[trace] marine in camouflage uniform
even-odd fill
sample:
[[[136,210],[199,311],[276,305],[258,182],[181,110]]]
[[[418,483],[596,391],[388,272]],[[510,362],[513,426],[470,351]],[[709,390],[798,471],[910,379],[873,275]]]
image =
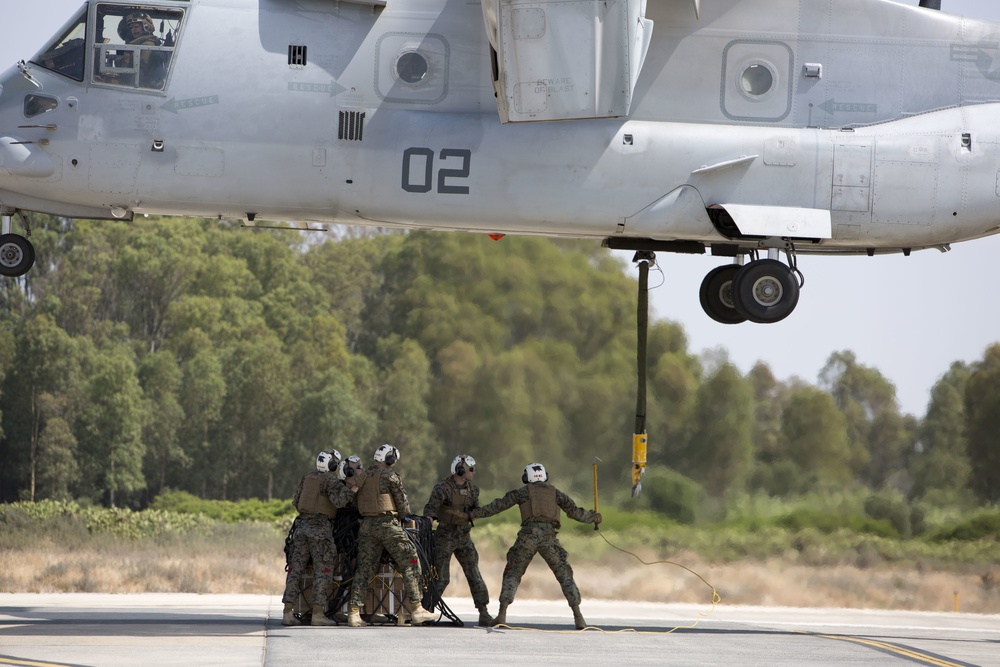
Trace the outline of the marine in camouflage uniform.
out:
[[[488,611],[489,593],[479,569],[479,555],[471,536],[472,524],[467,514],[480,506],[479,499],[480,489],[471,481],[475,471],[475,460],[465,455],[459,455],[452,464],[452,475],[436,484],[423,511],[424,516],[438,520],[438,526],[434,533],[435,565],[438,581],[438,592],[442,597],[450,581],[450,564],[453,553],[463,569],[476,607],[480,613],[479,622],[481,626],[491,625],[493,620]]]
[[[409,615],[414,625],[433,620],[434,614],[422,608],[419,581],[420,573],[416,548],[404,532],[399,517],[411,514],[410,507],[400,476],[390,468],[399,457],[396,449],[390,445],[383,445],[375,453],[375,465],[364,470],[358,481],[357,505],[361,520],[358,538],[358,557],[351,588],[348,625],[355,627],[363,625],[360,614],[370,581],[375,577],[383,550],[388,552],[402,576]]]
[[[579,607],[581,600],[579,589],[575,583],[567,552],[560,543],[557,535],[560,524],[560,510],[570,518],[583,523],[601,523],[600,513],[578,507],[570,497],[547,482],[548,477],[541,464],[529,464],[522,479],[525,485],[470,513],[470,518],[483,518],[495,515],[516,505],[520,506],[522,522],[514,544],[508,551],[506,566],[503,573],[499,612],[493,624],[506,623],[506,609],[513,601],[522,577],[535,554],[539,553],[549,566],[561,586],[562,591],[573,611],[575,624],[578,629],[584,629],[586,624]]]
[[[326,617],[325,613],[329,605],[329,590],[332,584],[336,555],[336,548],[333,537],[333,527],[337,509],[346,507],[354,501],[354,493],[351,487],[340,481],[334,472],[316,470],[308,473],[300,480],[293,502],[299,513],[292,541],[285,588],[282,599],[285,611],[282,625],[300,625],[292,613],[292,608],[301,590],[301,581],[311,561],[313,569],[312,602],[312,625],[335,625],[335,621]]]

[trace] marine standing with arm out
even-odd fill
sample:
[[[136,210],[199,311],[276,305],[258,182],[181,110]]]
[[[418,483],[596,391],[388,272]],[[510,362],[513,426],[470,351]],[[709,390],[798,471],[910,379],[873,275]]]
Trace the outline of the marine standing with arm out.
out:
[[[375,464],[362,473],[358,482],[357,503],[361,521],[358,539],[358,558],[351,589],[348,626],[358,627],[364,624],[360,616],[369,581],[375,576],[382,550],[386,550],[395,562],[403,578],[409,612],[413,626],[435,619],[435,614],[422,608],[419,581],[418,555],[415,547],[403,530],[399,517],[411,514],[410,506],[400,477],[391,468],[399,459],[399,451],[390,444],[379,446],[374,455]]]
[[[451,464],[451,476],[436,484],[423,511],[424,516],[438,520],[438,526],[434,533],[435,565],[438,577],[438,593],[442,596],[450,581],[450,564],[453,553],[465,573],[475,605],[479,613],[479,626],[490,626],[493,620],[488,612],[489,592],[479,570],[479,555],[471,536],[472,524],[468,516],[469,512],[479,507],[479,488],[473,482],[476,460],[470,455],[458,455]]]
[[[579,590],[575,583],[567,552],[560,544],[557,533],[560,526],[560,509],[570,518],[583,523],[601,523],[601,514],[580,508],[564,493],[548,483],[548,475],[542,463],[532,463],[525,467],[522,477],[523,487],[513,490],[485,506],[470,512],[470,518],[490,517],[509,508],[516,504],[520,506],[522,521],[515,543],[507,552],[507,562],[503,575],[499,611],[493,625],[506,623],[506,610],[513,601],[524,572],[536,553],[540,553],[556,577],[573,612],[576,629],[584,629],[586,624],[579,607],[581,600]]]
[[[299,512],[296,529],[293,537],[285,588],[282,600],[284,604],[282,624],[287,626],[303,624],[293,615],[294,603],[301,591],[301,580],[311,560],[313,566],[312,625],[336,625],[325,614],[329,601],[328,591],[332,583],[336,554],[336,548],[333,537],[333,525],[337,508],[347,506],[354,496],[351,489],[338,481],[337,477],[332,471],[340,464],[340,454],[335,450],[321,451],[316,460],[317,470],[307,473],[300,481],[292,503]]]

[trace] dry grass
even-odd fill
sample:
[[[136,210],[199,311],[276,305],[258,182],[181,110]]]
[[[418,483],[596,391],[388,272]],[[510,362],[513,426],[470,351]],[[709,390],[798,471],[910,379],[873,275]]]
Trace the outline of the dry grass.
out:
[[[246,529],[231,528],[197,539],[146,541],[85,540],[68,548],[49,542],[0,551],[0,592],[172,592],[280,594],[284,584],[282,536],[272,529],[248,535]],[[949,612],[954,606],[954,591],[958,591],[961,612],[1000,613],[1000,569],[995,566],[969,566],[956,571],[931,571],[925,567],[882,564],[864,567],[853,564],[811,566],[777,559],[713,564],[691,553],[673,553],[668,558],[700,574],[717,589],[724,603],[805,607],[884,608]],[[567,544],[577,583],[585,599],[621,599],[641,601],[711,603],[711,589],[696,575],[674,564],[644,565],[625,554],[604,549],[581,549],[579,541]],[[560,588],[543,561],[537,557],[526,573],[518,593],[518,598],[561,599]],[[481,570],[495,603],[504,565],[503,548],[484,543],[481,547]],[[468,586],[460,566],[453,559],[449,597],[468,596]],[[667,554],[639,553],[647,562],[667,558]]]

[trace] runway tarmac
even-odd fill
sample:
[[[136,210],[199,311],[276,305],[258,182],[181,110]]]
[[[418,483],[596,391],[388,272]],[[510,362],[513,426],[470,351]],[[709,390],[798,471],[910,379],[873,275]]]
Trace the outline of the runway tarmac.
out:
[[[419,627],[285,627],[280,624],[282,607],[278,596],[169,594],[0,594],[0,666],[30,667],[223,665],[302,666],[348,663],[369,665],[467,667],[471,665],[717,665],[726,667],[824,665],[851,666],[1000,666],[1000,615],[829,609],[805,609],[717,605],[632,603],[585,599],[581,608],[592,628],[576,632],[565,601],[516,601],[507,612],[511,628],[487,629],[474,626],[478,614],[468,599],[446,599],[446,603],[466,624]]]

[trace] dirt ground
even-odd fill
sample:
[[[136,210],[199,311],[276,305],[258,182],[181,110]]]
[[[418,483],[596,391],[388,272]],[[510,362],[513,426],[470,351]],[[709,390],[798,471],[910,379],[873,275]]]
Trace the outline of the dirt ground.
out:
[[[1000,568],[970,568],[964,573],[928,571],[924,568],[883,565],[867,568],[852,566],[811,567],[778,561],[708,564],[693,556],[674,556],[674,562],[646,565],[616,554],[606,563],[591,564],[570,552],[570,559],[584,600],[595,599],[703,603],[711,609],[714,588],[723,604],[896,609],[932,611],[953,611],[957,602],[960,612],[1000,614]],[[176,592],[280,594],[284,585],[284,559],[278,556],[249,556],[235,563],[230,556],[200,554],[194,558],[152,550],[116,554],[85,550],[61,553],[43,548],[5,552],[0,580],[0,592]],[[518,591],[519,599],[561,599],[560,586],[539,556],[530,565]],[[500,556],[483,555],[479,566],[491,594],[491,606],[497,603],[504,563]],[[468,584],[460,566],[453,559],[448,597],[468,596]]]

